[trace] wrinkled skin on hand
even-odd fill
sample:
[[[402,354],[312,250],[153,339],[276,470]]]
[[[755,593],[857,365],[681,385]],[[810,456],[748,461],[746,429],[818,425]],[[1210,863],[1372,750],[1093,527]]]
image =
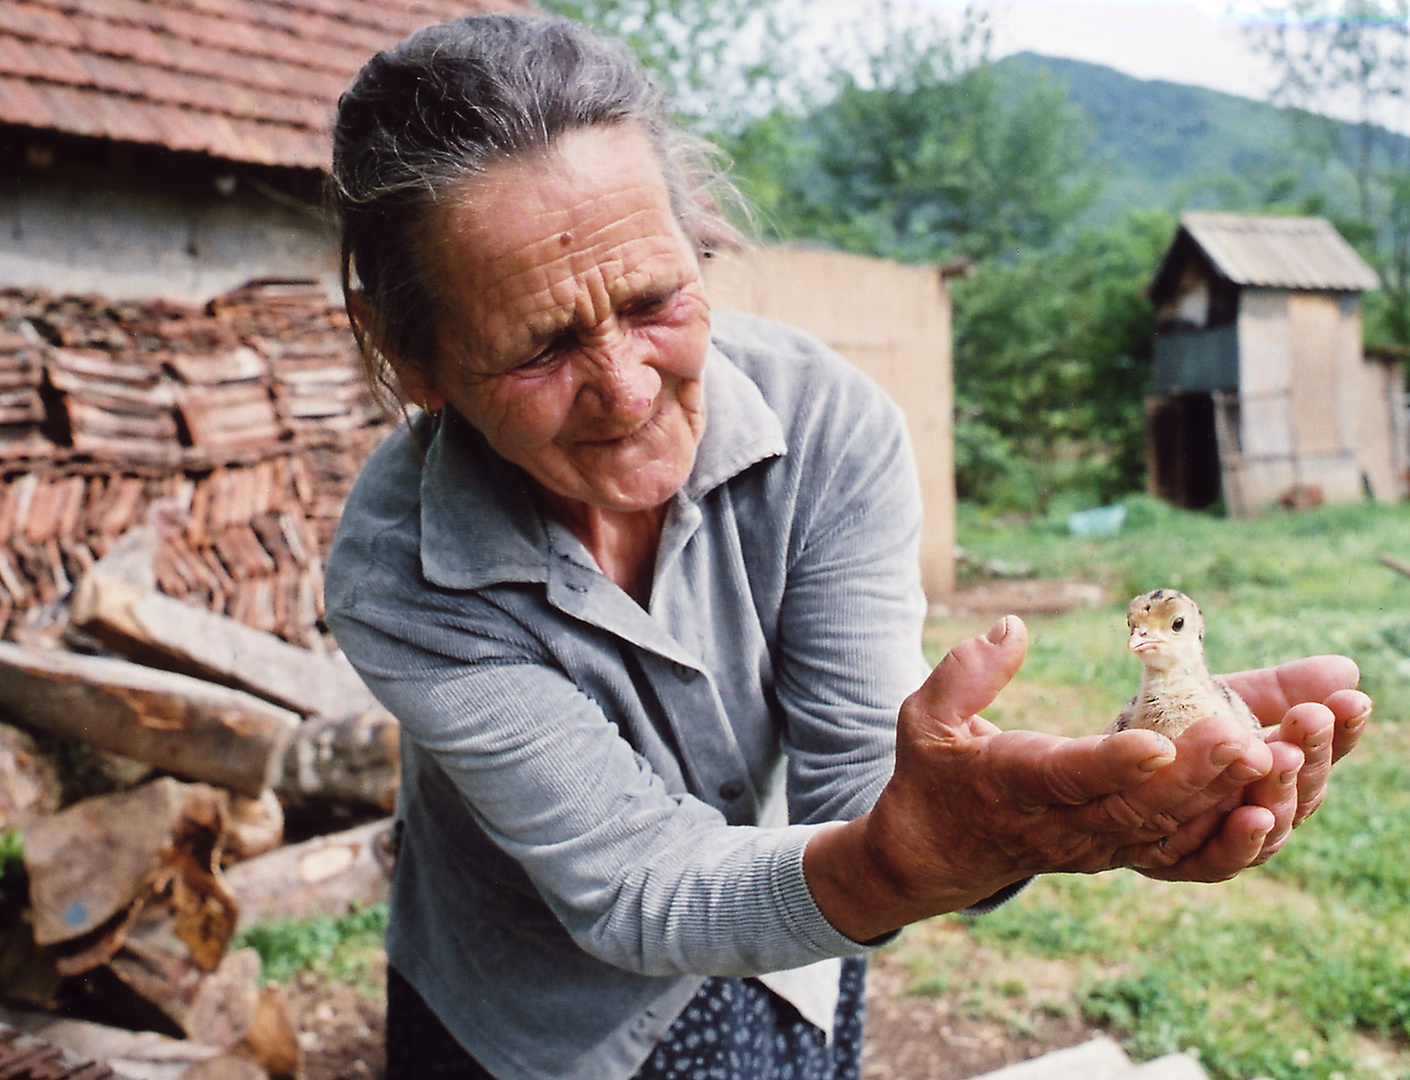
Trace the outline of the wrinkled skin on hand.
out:
[[[1027,650],[1026,629],[1010,615],[986,635],[959,643],[903,706],[899,716],[896,769],[870,814],[811,841],[804,863],[818,902],[835,927],[864,941],[919,918],[968,906],[1037,873],[1133,867],[1155,878],[1206,881],[1223,880],[1272,856],[1322,801],[1332,763],[1353,748],[1370,712],[1370,699],[1354,689],[1359,672],[1345,657],[1316,657],[1228,678],[1266,727],[1261,736],[1228,717],[1212,717],[1194,724],[1174,741],[1142,729],[1072,739],[1025,731],[1003,732],[979,715],[1019,670]],[[843,870],[848,844],[854,844],[851,869]]]

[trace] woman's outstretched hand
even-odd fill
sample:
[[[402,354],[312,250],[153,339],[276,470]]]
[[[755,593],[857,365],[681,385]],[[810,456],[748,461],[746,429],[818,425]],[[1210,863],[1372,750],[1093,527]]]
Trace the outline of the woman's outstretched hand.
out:
[[[970,906],[1033,874],[1063,871],[1092,872],[1128,865],[1162,878],[1221,880],[1269,857],[1321,800],[1331,762],[1351,748],[1369,713],[1370,700],[1355,691],[1355,665],[1344,658],[1317,658],[1229,678],[1269,728],[1264,739],[1234,721],[1215,716],[1193,725],[1175,741],[1142,729],[1073,739],[1025,731],[1003,732],[979,715],[1019,670],[1027,651],[1026,629],[1019,618],[1009,615],[985,635],[957,644],[903,706],[898,718],[896,771],[872,810],[861,818],[814,835],[805,853],[805,870],[819,907],[839,931],[863,942],[922,918]]]

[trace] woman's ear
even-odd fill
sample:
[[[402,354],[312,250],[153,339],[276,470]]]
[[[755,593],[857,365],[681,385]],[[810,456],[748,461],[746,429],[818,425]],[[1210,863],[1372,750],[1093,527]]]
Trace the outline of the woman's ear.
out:
[[[439,411],[446,403],[445,397],[434,389],[430,374],[422,365],[396,361],[392,361],[392,366],[404,394],[410,402],[431,412]]]
[[[387,356],[386,361],[394,372],[403,396],[411,403],[432,412],[440,410],[445,404],[445,397],[435,390],[429,373],[422,365]],[[348,296],[349,317],[363,337],[375,342],[376,336],[373,332],[375,320],[371,307],[361,293],[353,291]]]

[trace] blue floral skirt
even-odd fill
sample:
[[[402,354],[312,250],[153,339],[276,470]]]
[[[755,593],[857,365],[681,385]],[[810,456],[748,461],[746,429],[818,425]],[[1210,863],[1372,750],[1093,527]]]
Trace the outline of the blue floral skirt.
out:
[[[712,978],[706,980],[632,1080],[858,1080],[860,1073],[866,960],[861,957],[844,959],[833,1041],[828,1043],[819,1029],[801,1018],[794,1008],[753,979]],[[413,987],[393,969],[388,969],[387,1080],[495,1080],[454,1040]]]

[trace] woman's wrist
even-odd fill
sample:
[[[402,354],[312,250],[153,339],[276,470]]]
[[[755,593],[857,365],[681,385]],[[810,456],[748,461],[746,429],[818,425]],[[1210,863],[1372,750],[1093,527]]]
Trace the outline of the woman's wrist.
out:
[[[920,860],[907,856],[905,849],[912,846],[902,838],[889,836],[874,818],[875,811],[850,822],[817,831],[807,844],[803,859],[804,873],[815,902],[834,929],[860,944],[872,943],[915,921],[979,904],[1009,883],[999,882],[984,886],[947,884],[942,873],[925,874]]]

